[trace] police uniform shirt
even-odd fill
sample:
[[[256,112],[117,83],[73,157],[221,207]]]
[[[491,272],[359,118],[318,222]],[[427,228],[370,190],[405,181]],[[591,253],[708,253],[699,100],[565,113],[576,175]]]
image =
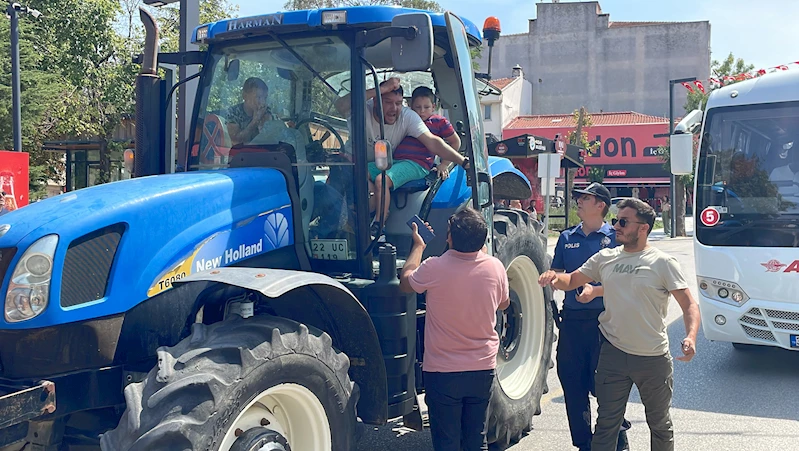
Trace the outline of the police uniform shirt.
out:
[[[562,232],[555,247],[554,256],[551,267],[554,270],[562,270],[569,273],[578,269],[590,258],[602,249],[616,247],[616,231],[607,223],[603,223],[599,230],[593,232],[586,236],[581,223]],[[588,309],[595,309],[602,310],[604,306],[602,297],[597,297],[587,304],[579,303],[576,299],[576,290],[565,292],[564,308],[577,310]]]

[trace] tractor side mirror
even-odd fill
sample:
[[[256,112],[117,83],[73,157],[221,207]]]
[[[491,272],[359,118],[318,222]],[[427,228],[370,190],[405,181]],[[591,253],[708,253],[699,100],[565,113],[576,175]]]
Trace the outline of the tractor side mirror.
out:
[[[227,78],[228,81],[234,81],[239,78],[240,66],[240,59],[233,59],[226,64],[226,68]]]
[[[430,15],[423,13],[409,13],[395,16],[392,21],[392,27],[416,27],[415,36],[410,39],[404,36],[391,36],[392,63],[396,72],[425,71],[431,67],[433,55],[433,30]]]

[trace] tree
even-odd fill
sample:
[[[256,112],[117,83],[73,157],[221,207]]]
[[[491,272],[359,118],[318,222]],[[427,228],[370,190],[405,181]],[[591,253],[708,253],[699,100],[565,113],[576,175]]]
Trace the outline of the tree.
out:
[[[431,0],[288,0],[284,5],[285,10],[299,10],[353,6],[376,5],[395,5],[410,8],[440,12],[443,10],[436,0]]]
[[[48,57],[57,50],[55,43],[41,38],[43,28],[47,25],[45,17],[39,20],[22,15],[19,22],[22,138],[22,150],[29,153],[30,171],[29,187],[30,199],[36,200],[44,196],[47,180],[59,180],[63,164],[58,155],[42,151],[42,143],[54,134],[59,121],[52,113],[66,109],[64,98],[71,90],[70,86],[56,73],[48,69]],[[7,149],[12,148],[12,135],[10,40],[10,27],[8,21],[0,21],[0,65],[2,73],[0,77],[0,148]]]
[[[160,28],[160,52],[175,52],[179,51],[179,39],[180,23],[179,6],[171,5],[152,9],[153,14]],[[231,4],[228,0],[204,0],[200,1],[199,18],[200,24],[218,21],[223,19],[237,17],[239,9],[238,5]],[[126,0],[126,1],[139,3],[140,0]]]
[[[746,72],[750,72],[754,69],[754,65],[745,63],[743,59],[734,57],[732,52],[723,61],[713,60],[711,63],[711,72],[715,78],[721,79],[725,76],[735,76]],[[687,113],[696,109],[704,109],[711,90],[708,89],[704,94],[700,91],[696,90],[692,92],[689,92],[686,103],[684,107]],[[741,80],[735,80],[728,82],[724,82],[725,85],[736,83]]]
[[[570,144],[586,149],[589,156],[599,147],[599,142],[590,142],[588,138],[588,134],[585,130],[593,125],[591,115],[586,112],[584,106],[573,112],[573,117],[576,124],[575,128],[567,133],[566,138]],[[566,185],[565,196],[570,196],[574,189],[574,181],[575,169],[566,169]],[[567,221],[566,226],[571,224]]]

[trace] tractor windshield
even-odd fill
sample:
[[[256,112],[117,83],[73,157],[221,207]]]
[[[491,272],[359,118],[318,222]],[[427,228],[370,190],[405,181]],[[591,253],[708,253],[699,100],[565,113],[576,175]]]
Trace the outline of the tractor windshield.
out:
[[[340,85],[329,81],[332,77],[349,78],[351,49],[346,43],[334,36],[305,37],[300,37],[229,45],[212,49],[213,59],[212,76],[204,78],[201,103],[188,162],[188,170],[210,170],[227,168],[236,155],[244,153],[285,153],[291,162],[302,209],[303,229],[311,258],[318,260],[352,260],[356,258],[356,245],[354,225],[354,157],[348,150],[349,133],[346,120],[334,107],[336,100],[345,93]]]

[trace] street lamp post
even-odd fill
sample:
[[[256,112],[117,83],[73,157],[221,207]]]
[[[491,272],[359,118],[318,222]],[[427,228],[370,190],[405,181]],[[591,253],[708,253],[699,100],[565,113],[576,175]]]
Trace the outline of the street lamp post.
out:
[[[674,84],[697,81],[695,77],[690,77],[688,78],[675,79],[669,81],[669,136],[673,135],[674,131],[674,92],[673,90]],[[671,227],[670,238],[676,237],[676,210],[676,176],[671,172],[670,179],[671,218],[670,216]],[[671,140],[669,140],[669,151],[671,156]]]
[[[35,18],[39,18],[42,14],[37,10],[22,6],[18,3],[9,3],[7,9],[7,15],[10,17],[11,49],[12,112],[13,130],[13,151],[22,152],[21,113],[21,89],[20,84],[19,51],[18,12],[31,14]]]

